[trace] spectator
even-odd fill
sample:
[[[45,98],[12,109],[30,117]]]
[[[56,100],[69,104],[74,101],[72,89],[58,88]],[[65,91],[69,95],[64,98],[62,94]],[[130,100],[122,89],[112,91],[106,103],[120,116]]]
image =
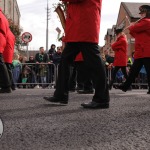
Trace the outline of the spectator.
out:
[[[52,63],[53,61],[53,55],[54,55],[56,51],[55,48],[56,50],[56,45],[52,44],[51,47],[48,52],[49,58]]]
[[[19,55],[15,53],[14,56],[14,58],[12,64],[12,73],[13,77],[14,87],[15,89],[17,87],[17,83],[22,81],[20,81],[21,79],[21,70],[22,66],[20,60],[19,59]]]
[[[48,55],[49,54],[45,53],[44,47],[40,47],[39,50],[39,54],[38,52],[35,56],[36,68],[37,79],[38,83],[41,83],[40,70],[41,65],[40,67],[41,64],[45,65],[46,69],[46,75],[47,73],[46,78],[47,82],[49,83],[50,78],[49,80],[50,77],[48,76],[50,76],[49,71],[49,66],[46,64],[42,64],[45,63],[49,63],[50,64]]]
[[[30,70],[28,82],[31,83],[30,87],[33,88],[33,87],[38,88],[39,88],[37,84],[36,85],[37,81],[36,79],[36,75],[35,70],[36,72],[35,60],[33,56],[30,56],[29,59],[30,60],[26,62],[28,67],[29,67],[31,71]],[[32,83],[33,83],[33,84],[32,85]]]
[[[61,47],[57,47],[57,51],[54,53],[53,58],[53,62],[56,66],[60,63],[62,51],[61,53]]]

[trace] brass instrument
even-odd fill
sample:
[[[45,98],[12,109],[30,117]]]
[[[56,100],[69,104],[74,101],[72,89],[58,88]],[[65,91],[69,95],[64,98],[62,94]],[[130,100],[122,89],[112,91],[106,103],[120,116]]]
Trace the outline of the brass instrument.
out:
[[[58,14],[61,24],[64,30],[65,30],[66,19],[66,15],[67,3],[58,3],[60,4],[56,4],[58,5],[56,6],[54,11]]]

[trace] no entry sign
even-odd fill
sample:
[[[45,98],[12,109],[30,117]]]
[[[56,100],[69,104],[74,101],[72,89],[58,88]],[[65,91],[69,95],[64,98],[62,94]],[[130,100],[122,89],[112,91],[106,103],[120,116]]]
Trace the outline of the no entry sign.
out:
[[[31,33],[27,32],[24,32],[22,35],[22,40],[26,43],[30,42],[32,40],[32,36]]]

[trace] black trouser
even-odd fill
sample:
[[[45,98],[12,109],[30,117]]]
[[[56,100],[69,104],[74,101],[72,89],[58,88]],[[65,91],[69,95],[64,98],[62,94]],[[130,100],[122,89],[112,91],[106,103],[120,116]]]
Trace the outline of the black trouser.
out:
[[[77,61],[75,62],[74,62],[73,66],[70,67],[71,71],[70,72],[69,87],[69,90],[74,89],[76,88],[76,84],[77,84],[77,89],[84,90],[93,90],[93,86],[91,77],[90,76],[90,69],[89,71],[86,67],[85,69],[86,65],[84,65],[84,61]]]
[[[143,65],[144,65],[147,73],[148,85],[150,89],[150,58],[138,58],[140,59],[135,59],[133,64],[130,70],[129,75],[125,83],[124,84],[124,88],[127,89],[129,88],[132,83],[135,79],[135,77],[137,77]]]
[[[12,72],[11,64],[9,63],[5,63],[6,65],[9,76],[12,89],[13,88],[15,88],[15,84],[14,84]]]
[[[9,76],[6,65],[4,62],[2,54],[0,52],[0,87],[3,88],[9,88],[10,86],[11,85]]]
[[[109,101],[109,93],[107,84],[105,68],[103,62],[103,61],[100,56],[99,47],[97,44],[91,43],[81,42],[78,42],[74,43],[67,43],[62,54],[60,65],[58,72],[58,77],[56,85],[56,89],[54,93],[54,97],[56,97],[60,99],[68,99],[68,83],[70,70],[69,68],[69,64],[73,62],[75,58],[75,57],[81,50],[83,57],[84,61],[87,67],[91,70],[92,78],[95,84],[95,93],[92,100],[99,103],[108,103]]]
[[[115,68],[113,70],[112,78],[110,84],[110,86],[112,86],[116,77],[116,75],[119,69],[121,69],[121,70],[124,75],[124,76],[126,80],[128,76],[126,70],[126,66],[115,66]]]
[[[82,62],[76,62],[77,66],[77,77],[78,83],[82,83],[83,85],[83,90],[88,91],[93,90],[93,86],[91,74],[91,71],[87,66],[84,61],[80,61]]]
[[[76,66],[74,63],[71,67],[70,65],[70,71],[69,84],[68,82],[69,86],[69,90],[75,90],[76,86],[77,78],[77,73]]]

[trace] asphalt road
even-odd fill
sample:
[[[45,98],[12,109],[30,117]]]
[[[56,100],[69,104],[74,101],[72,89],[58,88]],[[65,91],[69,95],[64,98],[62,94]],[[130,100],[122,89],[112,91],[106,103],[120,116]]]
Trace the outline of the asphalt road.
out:
[[[125,93],[118,90],[114,90],[110,91],[111,102],[110,103],[110,108],[102,110],[97,108],[97,110],[83,109],[80,105],[81,103],[91,101],[92,94],[86,95],[80,95],[76,93],[70,93],[70,100],[68,105],[64,106],[57,104],[51,104],[48,102],[44,101],[42,97],[52,94],[54,90],[52,89],[19,89],[10,94],[0,94],[0,116],[4,125],[4,131],[0,141],[0,150],[150,150],[150,95],[146,94],[147,90],[133,90]]]

